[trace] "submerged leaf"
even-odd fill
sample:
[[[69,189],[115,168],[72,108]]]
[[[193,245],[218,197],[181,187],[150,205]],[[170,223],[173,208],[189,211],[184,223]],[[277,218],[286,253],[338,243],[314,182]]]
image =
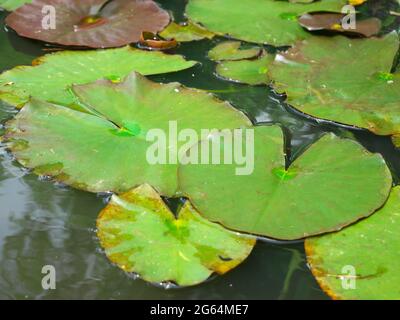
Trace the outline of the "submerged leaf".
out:
[[[18,8],[27,3],[29,3],[33,1],[31,0],[0,0],[0,8],[2,8],[8,11],[12,11]]]
[[[197,62],[193,61],[187,61],[180,55],[167,55],[160,52],[150,52],[132,48],[128,46],[123,48],[93,51],[64,51],[46,55],[34,61],[34,66],[17,67],[0,75],[0,98],[10,104],[16,106],[21,106],[27,102],[30,97],[60,104],[68,105],[74,102],[73,94],[68,90],[72,84],[83,84],[92,82],[102,78],[120,80],[133,71],[146,75],[173,72],[192,67]]]
[[[347,15],[336,13],[315,13],[313,14],[305,14],[300,17],[299,20],[300,25],[310,31],[315,31],[326,30],[334,32],[345,33],[356,35],[361,35],[365,37],[370,37],[379,33],[381,28],[381,24],[380,20],[376,18],[372,18],[361,20],[357,20],[356,24],[354,29],[344,29],[342,25],[343,18]]]
[[[313,238],[307,239],[305,245],[308,262],[315,277],[324,291],[332,297],[338,299],[358,299],[367,300],[386,299],[400,299],[399,283],[400,279],[399,273],[400,241],[399,235],[400,231],[400,187],[398,186],[393,189],[386,205],[372,216],[339,232]]]
[[[124,192],[142,183],[150,183],[163,195],[173,196],[177,187],[177,153],[188,143],[185,139],[177,141],[175,129],[171,127],[171,121],[176,120],[176,130],[193,129],[199,139],[201,129],[214,129],[233,128],[251,125],[250,121],[240,112],[227,103],[221,102],[205,92],[183,87],[178,83],[160,84],[152,82],[134,72],[121,82],[102,80],[90,84],[73,87],[73,91],[79,100],[78,108],[74,109],[37,100],[31,100],[6,126],[7,130],[5,138],[9,147],[21,164],[34,170],[37,174],[52,177],[57,180],[77,188],[93,192]]]
[[[397,33],[393,32],[383,38],[357,39],[351,39],[341,36],[337,36],[333,38],[319,37],[313,37],[306,41],[299,42],[285,53],[279,55],[271,65],[269,74],[275,83],[274,85],[277,91],[287,93],[287,102],[300,111],[313,116],[319,118],[368,129],[377,134],[382,135],[396,134],[400,133],[400,73],[390,74],[395,56],[399,48],[399,39]]]
[[[163,31],[158,34],[165,39],[174,39],[179,42],[187,42],[205,39],[211,39],[216,35],[212,32],[211,32],[197,24],[190,21],[183,24],[178,24],[172,21]]]
[[[323,0],[314,2],[309,4],[299,3],[290,3],[286,1],[266,0],[196,0],[189,0],[186,10],[186,13],[190,19],[203,25],[209,30],[222,35],[227,35],[233,38],[256,43],[263,43],[278,46],[291,45],[297,40],[310,37],[310,34],[304,30],[297,22],[297,17],[305,13],[322,11],[335,12],[340,12],[342,7],[348,2],[345,0]]]
[[[258,47],[245,48],[241,49],[241,42],[237,41],[226,41],[219,44],[209,51],[208,56],[211,60],[215,61],[232,60],[239,60],[248,59],[256,57],[262,53],[262,48]]]
[[[164,28],[170,21],[169,14],[163,10],[152,0],[115,0],[111,1],[105,0],[33,0],[31,4],[26,4],[15,11],[6,18],[6,24],[16,31],[19,35],[37,40],[69,46],[79,46],[95,48],[101,48],[118,47],[139,41],[141,33],[144,31],[156,33]],[[51,12],[43,11],[50,6],[54,9],[55,18],[51,16]],[[55,23],[50,23],[53,18]]]
[[[223,78],[231,81],[253,85],[266,84],[270,82],[270,79],[268,75],[268,71],[269,65],[274,61],[274,55],[266,54],[258,59],[253,60],[231,61],[226,61],[222,62],[217,65],[216,71],[219,76]]]
[[[234,230],[280,239],[293,240],[340,229],[358,220],[371,214],[384,203],[389,193],[392,181],[390,173],[381,155],[368,153],[362,146],[351,140],[341,139],[331,134],[327,134],[309,148],[286,169],[285,164],[283,134],[278,126],[264,126],[254,128],[254,140],[249,129],[245,130],[238,137],[221,145],[220,159],[227,159],[224,152],[234,150],[234,162],[221,161],[221,164],[203,165],[190,164],[179,166],[179,189],[188,197],[204,217]],[[202,142],[199,146],[192,148],[190,152],[204,146]],[[221,139],[216,135],[213,139]]]
[[[133,272],[138,274],[146,281],[155,283],[166,282],[172,282],[181,286],[188,286],[198,284],[206,280],[213,273],[224,274],[238,265],[250,254],[255,244],[255,239],[243,236],[225,229],[221,226],[210,222],[201,217],[189,202],[185,203],[175,217],[154,189],[147,185],[143,185],[137,188],[119,196],[114,195],[106,208],[101,212],[97,221],[98,236],[108,258],[126,272]]]

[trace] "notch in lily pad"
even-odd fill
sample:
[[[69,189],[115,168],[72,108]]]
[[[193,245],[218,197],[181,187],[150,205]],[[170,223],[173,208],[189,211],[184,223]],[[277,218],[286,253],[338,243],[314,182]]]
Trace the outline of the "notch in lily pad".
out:
[[[109,260],[128,273],[137,273],[143,280],[153,283],[166,283],[171,282],[180,286],[190,286],[198,284],[208,279],[213,273],[224,274],[244,261],[251,252],[256,242],[255,238],[245,236],[229,231],[218,224],[212,223],[202,217],[187,200],[175,217],[156,191],[150,186],[146,184],[121,195],[114,195],[108,205],[100,214],[97,221],[98,236]]]

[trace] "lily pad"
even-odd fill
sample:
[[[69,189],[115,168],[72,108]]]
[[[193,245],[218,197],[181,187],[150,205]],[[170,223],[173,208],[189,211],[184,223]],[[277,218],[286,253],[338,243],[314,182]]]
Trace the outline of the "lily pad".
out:
[[[165,39],[170,39],[168,40],[174,39],[179,42],[187,42],[200,40],[205,39],[211,39],[216,35],[212,32],[211,32],[199,25],[190,21],[182,24],[178,24],[172,21],[163,31],[158,34]]]
[[[68,89],[72,84],[82,84],[89,83],[102,78],[122,79],[132,71],[136,71],[144,75],[158,74],[177,71],[192,67],[197,62],[193,61],[187,61],[180,55],[167,55],[160,52],[152,52],[136,49],[128,46],[123,48],[93,51],[64,51],[46,55],[34,61],[33,66],[27,66],[17,67],[0,75],[0,99],[14,106],[23,106],[31,97],[60,104],[68,105],[74,103],[74,97]]]
[[[259,56],[262,52],[262,48],[258,47],[254,47],[243,49],[241,47],[242,43],[238,41],[226,41],[219,44],[209,51],[208,56],[211,60],[215,61],[232,60],[232,61],[237,60],[250,59]]]
[[[371,18],[362,20],[358,20],[355,25],[355,29],[343,29],[342,24],[343,18],[347,15],[336,13],[315,13],[313,14],[305,14],[300,17],[299,20],[300,25],[307,29],[309,31],[316,31],[325,30],[340,33],[347,33],[353,35],[360,35],[366,37],[370,37],[379,33],[381,28],[381,21],[376,18]]]
[[[268,71],[269,65],[274,61],[274,55],[268,54],[267,53],[263,56],[254,60],[228,61],[221,62],[217,66],[216,71],[219,76],[225,79],[235,82],[243,83],[253,85],[266,84],[270,82],[270,79],[268,75]]]
[[[399,48],[399,39],[397,33],[393,32],[383,38],[351,39],[341,36],[337,36],[333,38],[319,37],[313,37],[306,41],[297,43],[295,47],[278,56],[270,67],[269,74],[277,91],[287,93],[287,102],[300,111],[315,117],[367,129],[380,135],[400,134],[400,73],[390,73],[393,66],[394,58]]]
[[[87,85],[73,86],[73,91],[79,101],[78,107],[74,109],[37,100],[33,100],[24,106],[14,119],[7,123],[5,139],[9,148],[21,164],[34,170],[37,174],[50,177],[77,188],[93,192],[124,192],[144,183],[150,183],[161,193],[168,196],[174,195],[177,187],[177,153],[191,141],[174,139],[175,129],[171,127],[170,121],[176,121],[176,130],[193,129],[200,139],[202,129],[214,129],[233,128],[251,125],[250,121],[241,113],[228,104],[218,100],[208,93],[183,87],[178,83],[161,84],[152,82],[137,73],[132,73],[122,82],[102,80]],[[147,136],[152,128],[165,134],[165,145],[162,144],[162,137],[157,140]],[[165,157],[165,161],[154,161],[146,155],[156,144],[158,148],[154,152],[155,156]]]
[[[174,39],[168,40],[161,39],[159,36],[152,33],[147,32],[143,32],[140,40],[139,41],[139,47],[142,48],[149,50],[169,50],[174,48],[178,46],[178,42]]]
[[[330,12],[340,12],[342,7],[348,2],[344,0],[323,0],[314,2],[309,4],[299,3],[290,3],[286,1],[266,0],[261,1],[257,0],[189,0],[186,10],[187,16],[192,20],[203,25],[209,30],[222,35],[227,35],[233,38],[250,42],[269,44],[276,46],[281,46],[294,44],[296,40],[309,38],[310,34],[304,30],[297,22],[297,18],[301,15],[305,13],[325,11]]]
[[[191,164],[179,166],[179,183],[181,192],[188,197],[204,217],[234,230],[280,239],[293,240],[340,229],[362,218],[370,215],[386,201],[392,184],[391,175],[381,155],[370,153],[357,143],[351,140],[339,138],[332,134],[325,135],[310,147],[287,168],[285,164],[283,135],[279,126],[265,126],[254,128],[254,143],[252,147],[249,130],[242,130],[242,150],[236,149],[235,153],[249,154],[247,163],[239,158],[231,164],[226,163],[211,165],[199,165]],[[224,151],[234,148],[227,143],[222,145],[220,156],[223,160]],[[254,166],[250,165],[253,158]]]
[[[12,11],[18,8],[27,3],[29,3],[33,1],[31,0],[0,0],[0,8],[2,8],[8,11]]]
[[[339,232],[330,234],[315,238],[307,239],[305,245],[309,264],[314,275],[324,291],[332,297],[338,299],[360,299],[367,300],[386,299],[400,299],[400,290],[398,285],[400,280],[399,272],[400,242],[399,236],[400,230],[400,187],[395,187],[392,191],[388,201],[383,208],[367,219],[361,221]]]
[[[169,24],[170,18],[168,13],[162,9],[153,0],[115,0],[111,1],[105,0],[33,0],[32,2],[21,7],[9,15],[6,19],[6,24],[17,32],[20,36],[57,44],[69,46],[78,46],[96,48],[118,47],[139,41],[141,35],[143,31],[155,33],[162,30]],[[46,16],[42,10],[50,5],[55,11],[49,11]],[[56,13],[54,17],[50,17],[52,13]],[[50,22],[54,18],[54,25]],[[44,22],[46,27],[43,27]]]
[[[242,236],[227,230],[221,226],[210,222],[200,216],[190,203],[186,202],[175,217],[154,189],[147,185],[143,185],[135,189],[119,196],[114,195],[106,208],[101,212],[97,221],[98,236],[108,258],[126,272],[137,273],[146,281],[155,283],[166,282],[172,282],[181,286],[188,286],[198,284],[208,279],[212,273],[224,274],[238,265],[250,254],[255,244],[255,239]]]

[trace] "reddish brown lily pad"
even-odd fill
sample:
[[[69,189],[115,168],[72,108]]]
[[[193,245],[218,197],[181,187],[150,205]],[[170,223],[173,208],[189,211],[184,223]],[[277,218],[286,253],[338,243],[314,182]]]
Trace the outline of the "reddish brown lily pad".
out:
[[[110,2],[106,0],[33,0],[31,4],[26,4],[9,15],[6,20],[6,24],[16,31],[19,35],[30,38],[52,43],[69,46],[78,46],[96,48],[118,47],[139,41],[143,31],[155,33],[164,29],[168,24],[170,20],[169,14],[161,8],[152,0],[114,0]],[[43,28],[43,21],[46,27],[51,26],[47,17],[49,12],[42,10],[46,6],[53,6],[55,10],[55,29]]]
[[[381,23],[379,19],[375,18],[371,18],[363,20],[357,21],[356,20],[355,29],[343,29],[342,24],[343,18],[347,15],[336,13],[322,13],[308,14],[308,13],[301,16],[298,21],[299,21],[300,25],[307,29],[309,31],[319,31],[324,30],[334,32],[344,33],[349,34],[362,36],[366,37],[370,37],[378,34],[381,28]]]

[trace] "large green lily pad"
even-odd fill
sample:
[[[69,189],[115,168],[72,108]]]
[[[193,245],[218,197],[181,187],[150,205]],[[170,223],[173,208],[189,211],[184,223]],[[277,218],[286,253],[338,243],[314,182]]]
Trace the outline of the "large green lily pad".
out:
[[[249,42],[270,44],[277,46],[281,46],[294,44],[296,40],[309,38],[310,34],[305,31],[297,22],[297,18],[305,13],[312,12],[326,11],[331,12],[340,12],[342,7],[346,4],[346,0],[323,0],[308,4],[304,4],[290,3],[286,1],[266,0],[189,0],[186,10],[186,12],[190,19],[196,22],[201,23],[208,29],[214,32]]]
[[[361,299],[365,300],[388,299],[400,299],[399,277],[400,241],[400,187],[394,187],[388,201],[385,206],[372,216],[339,232],[313,238],[307,239],[305,245],[309,264],[314,275],[321,286],[331,297],[338,299]]]
[[[310,147],[285,170],[283,134],[279,126],[266,126],[254,128],[254,171],[248,160],[247,172],[243,171],[244,163],[227,164],[222,160],[221,164],[207,165],[183,164],[179,170],[179,183],[181,192],[190,198],[195,207],[207,218],[235,230],[280,239],[293,240],[340,229],[358,220],[371,214],[384,203],[389,193],[392,181],[390,173],[381,155],[370,153],[357,143],[351,140],[339,138],[332,134],[325,135]],[[249,135],[249,130],[242,130],[242,154],[246,154],[244,150],[251,156],[251,143],[246,143],[245,135]],[[226,143],[222,144],[220,157],[224,160],[224,151],[234,147]],[[198,146],[189,150],[197,150]]]
[[[269,54],[265,53],[262,57],[252,60],[230,61],[224,61],[218,64],[216,70],[217,74],[222,78],[226,79],[230,81],[248,84],[253,85],[266,84],[270,82],[270,78],[268,74],[269,65],[274,61],[274,55]]]
[[[12,11],[18,8],[27,3],[29,3],[33,0],[0,0],[0,8],[2,8],[8,11]]]
[[[262,48],[260,47],[241,48],[242,44],[240,41],[225,41],[220,43],[213,48],[209,51],[208,56],[211,60],[216,61],[230,60],[233,61],[237,60],[250,59],[259,56],[262,52]]]
[[[214,272],[224,274],[245,260],[252,250],[256,239],[242,236],[227,230],[221,226],[210,222],[200,216],[190,203],[186,202],[175,217],[154,189],[147,185],[143,185],[135,189],[119,196],[114,195],[106,208],[101,212],[97,221],[98,235],[106,254],[111,261],[127,272],[134,272],[140,275],[144,280],[155,283],[166,282],[173,282],[181,286],[189,286],[203,282]]]
[[[105,0],[33,0],[33,1],[17,9],[6,18],[6,24],[13,29],[21,36],[47,42],[70,46],[101,48],[119,47],[140,41],[141,32],[149,32],[156,33],[164,29],[170,23],[170,15],[151,0],[115,0],[111,1]],[[46,7],[50,6],[55,10],[46,12]]]
[[[400,73],[391,74],[394,58],[399,48],[398,34],[394,32],[382,38],[358,39],[351,39],[341,36],[332,38],[320,37],[314,37],[302,42],[298,42],[295,47],[278,56],[270,67],[269,75],[273,79],[276,90],[287,94],[289,103],[297,109],[312,116],[345,124],[368,129],[377,134],[382,135],[396,134],[400,133]]]
[[[175,22],[171,22],[163,31],[158,34],[165,39],[173,39],[179,42],[187,42],[200,40],[205,39],[211,39],[216,35],[212,32],[211,32],[199,25],[190,21],[180,24]]]
[[[202,129],[214,129],[233,128],[251,125],[250,121],[240,112],[227,103],[222,102],[205,92],[183,87],[178,83],[160,84],[152,82],[137,73],[131,73],[121,84],[106,80],[100,80],[95,83],[73,87],[73,91],[80,102],[74,109],[37,100],[31,100],[6,126],[6,139],[8,146],[21,164],[34,170],[37,174],[52,177],[57,180],[80,189],[96,192],[104,192],[108,191],[123,192],[143,183],[150,183],[162,194],[170,196],[174,195],[177,185],[177,153],[187,144],[197,142],[184,139],[177,141],[174,127],[169,131],[171,121],[176,121],[177,130],[193,129],[200,139]],[[146,137],[153,128],[165,134],[165,145],[162,144],[162,137],[154,136],[154,142]],[[155,143],[159,143],[158,151],[154,149]],[[147,152],[154,158],[149,159]],[[160,160],[165,154],[165,160]]]
[[[133,71],[146,75],[173,72],[192,67],[197,62],[193,61],[187,61],[180,55],[169,55],[159,52],[152,52],[136,49],[128,46],[123,48],[93,51],[64,51],[46,55],[35,61],[33,66],[25,66],[17,67],[0,75],[0,99],[14,106],[23,106],[31,97],[60,104],[68,105],[74,103],[74,97],[68,89],[73,84],[83,84],[92,82],[102,78],[121,79]]]

